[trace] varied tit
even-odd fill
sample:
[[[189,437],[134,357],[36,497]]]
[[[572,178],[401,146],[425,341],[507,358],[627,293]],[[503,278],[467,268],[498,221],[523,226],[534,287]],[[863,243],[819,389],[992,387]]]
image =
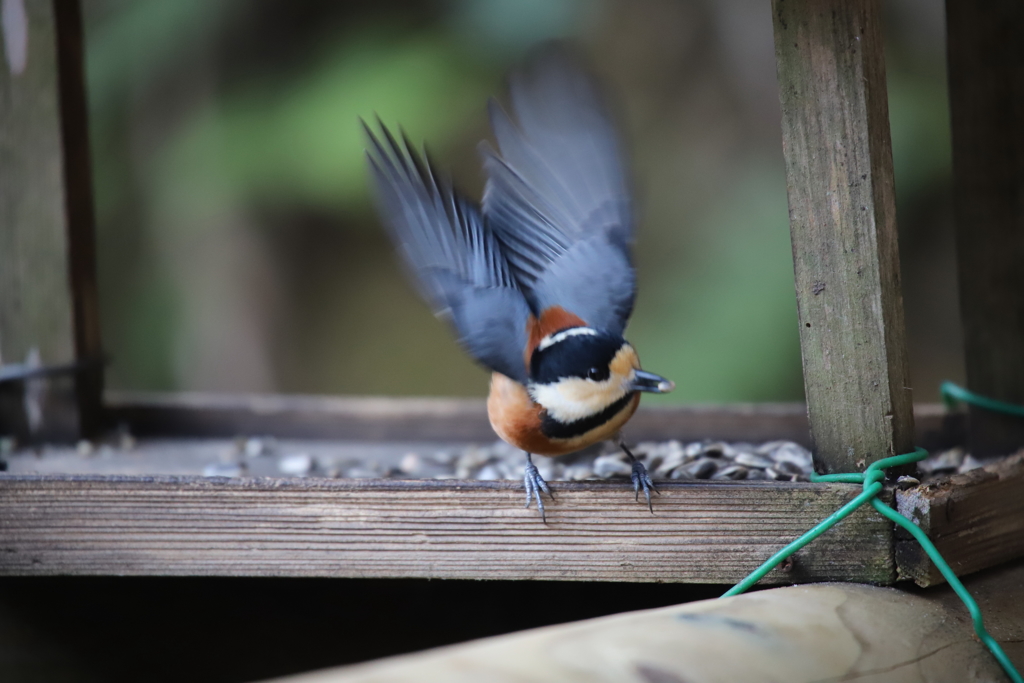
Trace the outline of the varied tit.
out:
[[[466,352],[493,371],[487,407],[492,428],[504,441],[526,451],[526,507],[534,496],[543,519],[542,492],[552,495],[530,455],[566,455],[606,439],[616,439],[631,461],[635,498],[642,489],[650,509],[651,478],[618,437],[620,429],[636,411],[642,392],[665,393],[674,387],[672,382],[642,370],[636,351],[622,336],[633,307],[636,285],[630,252],[633,224],[629,195],[615,132],[591,80],[563,50],[547,52],[509,79],[515,124],[493,99],[488,106],[498,151],[483,142],[480,148],[488,178],[481,206],[462,197],[404,137],[400,143],[380,122],[381,139],[366,128],[371,147],[368,156],[382,215],[396,246],[420,290],[437,314],[450,319]]]

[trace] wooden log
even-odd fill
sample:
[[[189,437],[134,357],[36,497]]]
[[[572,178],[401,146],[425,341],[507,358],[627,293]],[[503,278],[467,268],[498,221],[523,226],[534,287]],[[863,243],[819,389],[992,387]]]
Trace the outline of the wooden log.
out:
[[[0,363],[19,363],[36,354],[41,365],[52,366],[98,360],[101,356],[96,296],[93,217],[83,67],[81,18],[77,1],[17,0],[4,3],[3,38],[6,58],[0,69],[0,206]],[[101,370],[95,363],[87,370],[65,378],[37,379],[29,397],[42,421],[24,418],[21,390],[6,386],[0,408],[0,431],[19,431],[20,437],[63,441],[91,431],[98,425],[101,391]]]
[[[947,0],[948,54],[958,275],[965,345],[967,386],[973,391],[1001,401],[1024,405],[1024,75],[1024,5],[1018,0],[997,0],[981,3],[970,0]],[[1011,453],[1024,446],[1024,419],[971,407],[968,448],[979,456]]]
[[[535,509],[523,509],[523,487],[517,482],[236,479],[185,477],[51,477],[0,474],[0,575],[67,574],[264,576],[395,577],[721,583],[737,582],[783,545],[854,497],[860,487],[836,484],[779,484],[771,482],[696,482],[660,484],[652,516],[625,483],[585,482],[552,484],[558,499],[548,506],[548,523],[543,525]],[[787,571],[777,570],[767,577],[768,584],[832,580],[884,583],[894,580],[891,524],[865,507],[796,556]]]
[[[784,681],[795,683],[858,681],[914,683],[953,683],[1008,680],[994,658],[975,637],[966,610],[946,588],[917,595],[890,588],[835,584],[778,588],[721,600],[707,600],[530,630],[357,665],[274,679],[280,683],[467,683],[481,681],[532,683],[574,681],[656,683],[707,683],[725,681]],[[987,627],[1018,667],[1024,667],[1024,593],[1017,588],[1024,579],[1024,569],[1018,566],[967,583],[984,607]]]
[[[875,0],[773,0],[775,43],[780,86],[789,207],[805,386],[817,468],[824,472],[860,472],[874,460],[912,450],[914,429],[901,296],[893,178],[879,1]]]
[[[897,492],[897,509],[923,529],[958,576],[970,574],[1024,555],[1024,452],[1003,461],[932,484],[924,485]],[[900,579],[913,579],[920,587],[943,583],[944,579],[917,543],[904,532],[897,530],[896,556]]]
[[[497,438],[488,423],[484,401],[475,399],[442,399],[209,394],[195,393],[155,394],[108,391],[105,405],[110,426],[123,426],[135,436],[198,437],[269,436],[287,438],[375,441],[490,441]],[[681,441],[718,440],[755,443],[776,440],[788,440],[810,445],[806,406],[795,403],[764,403],[716,405],[642,406],[623,432],[630,441],[677,439]],[[916,405],[917,443],[928,449],[942,449],[964,444],[964,413],[946,411],[940,404]]]

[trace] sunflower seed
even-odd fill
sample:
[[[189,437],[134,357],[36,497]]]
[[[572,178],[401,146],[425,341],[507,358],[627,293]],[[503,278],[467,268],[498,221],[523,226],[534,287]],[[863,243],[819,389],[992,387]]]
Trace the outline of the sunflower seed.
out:
[[[564,480],[569,481],[580,481],[589,479],[595,476],[593,469],[589,466],[584,464],[574,464],[565,467],[563,473]]]
[[[292,476],[306,476],[313,469],[315,462],[311,456],[305,453],[296,453],[283,456],[278,462],[278,468],[281,473]]]
[[[729,479],[732,480],[737,480],[746,479],[748,472],[747,468],[737,465],[733,465],[722,469],[713,476],[712,479],[717,480]]]
[[[624,461],[622,456],[616,454],[614,455],[602,455],[595,459],[593,466],[593,471],[598,477],[607,478],[618,475],[623,476],[629,476],[632,471],[631,465]]]
[[[920,481],[914,477],[905,475],[897,478],[896,486],[902,490],[906,490],[919,485]]]
[[[765,457],[746,452],[740,452],[733,461],[737,464],[752,468],[757,468],[763,470],[774,465],[773,461]]]
[[[476,479],[484,481],[493,481],[502,479],[501,473],[495,465],[484,465],[476,474]]]
[[[796,465],[803,471],[810,471],[812,466],[812,460],[811,453],[796,443],[786,442],[771,453],[770,458],[777,463],[787,462]]]
[[[709,479],[715,474],[718,469],[718,465],[713,458],[701,458],[679,469],[683,470],[687,474],[696,479]]]
[[[239,477],[243,475],[244,469],[242,465],[238,463],[210,463],[203,468],[203,477]]]
[[[720,457],[725,456],[730,449],[728,445],[722,442],[712,442],[704,445],[702,449],[702,454],[711,457]]]
[[[983,463],[969,454],[964,457],[963,461],[958,469],[958,473],[962,473],[983,467]]]
[[[795,463],[787,461],[782,461],[775,464],[775,469],[790,475],[796,475],[805,474],[805,470]]]

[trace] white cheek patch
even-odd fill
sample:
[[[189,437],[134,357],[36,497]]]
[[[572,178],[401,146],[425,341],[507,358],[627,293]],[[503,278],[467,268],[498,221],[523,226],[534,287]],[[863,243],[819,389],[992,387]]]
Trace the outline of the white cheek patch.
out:
[[[536,349],[543,350],[570,337],[583,335],[592,336],[597,336],[597,331],[591,328],[585,327],[577,327],[564,330],[557,333],[548,335],[542,338]]]
[[[551,417],[563,423],[570,423],[599,413],[626,394],[627,390],[621,378],[614,376],[602,382],[596,382],[579,378],[564,378],[553,384],[541,385],[533,385],[530,389],[533,400],[545,408]]]

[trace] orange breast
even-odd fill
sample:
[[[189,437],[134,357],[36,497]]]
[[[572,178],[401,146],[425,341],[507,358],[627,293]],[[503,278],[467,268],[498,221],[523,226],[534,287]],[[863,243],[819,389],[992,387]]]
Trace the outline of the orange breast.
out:
[[[551,439],[541,431],[541,406],[533,402],[524,386],[499,373],[493,373],[487,405],[490,423],[498,436],[508,443],[530,453],[551,456],[565,455],[582,449],[600,441],[614,437],[635,412],[640,400],[639,393],[618,413],[608,421],[583,434],[567,439]]]

